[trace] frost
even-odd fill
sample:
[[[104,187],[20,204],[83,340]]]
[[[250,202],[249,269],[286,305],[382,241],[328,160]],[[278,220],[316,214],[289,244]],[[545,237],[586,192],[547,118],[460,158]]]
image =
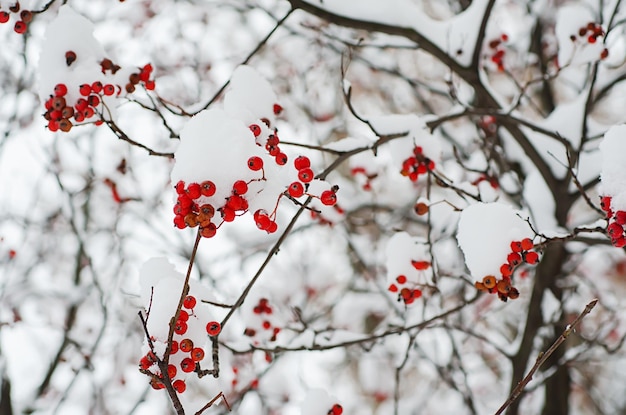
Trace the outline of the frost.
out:
[[[532,237],[532,233],[528,225],[511,206],[497,202],[495,203],[477,203],[466,208],[462,211],[457,233],[457,240],[464,255],[466,264],[472,276],[479,278],[488,275],[499,275],[500,266],[507,261],[507,256],[510,251],[510,243],[528,237]]]

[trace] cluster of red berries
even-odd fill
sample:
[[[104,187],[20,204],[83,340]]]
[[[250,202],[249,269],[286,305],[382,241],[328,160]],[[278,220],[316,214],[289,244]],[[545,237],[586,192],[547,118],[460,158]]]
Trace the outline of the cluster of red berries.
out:
[[[606,214],[606,218],[608,222],[606,232],[610,239],[613,246],[620,248],[626,246],[626,238],[625,234],[626,230],[626,211],[620,210],[614,212],[611,208],[611,202],[612,198],[609,196],[605,196],[601,198],[601,208]]]
[[[110,84],[104,85],[98,81],[90,85],[86,84],[80,86],[80,93],[82,97],[72,104],[67,101],[66,97],[68,90],[66,85],[62,83],[55,85],[54,92],[45,103],[46,112],[43,117],[48,121],[48,129],[53,132],[60,130],[64,132],[70,131],[73,125],[72,120],[79,123],[94,117],[103,95],[113,95],[115,88]],[[98,120],[94,123],[98,125],[102,124],[102,120]]]
[[[403,301],[407,305],[411,304],[422,296],[422,291],[416,288],[408,286],[408,278],[404,275],[398,275],[396,278],[396,282],[389,285],[388,290],[393,293],[398,293],[398,301]],[[411,263],[414,268],[419,271],[424,271],[430,267],[430,262],[426,261],[422,261],[412,260]]]
[[[338,404],[334,404],[331,409],[327,412],[327,415],[342,415],[343,411],[343,410],[342,406]]]
[[[262,142],[262,129],[260,125],[256,124],[250,124],[249,128],[257,141],[257,145],[263,145],[268,153],[275,158],[276,165],[286,165],[288,159],[287,155],[279,148],[280,141],[276,128],[267,137],[265,143]],[[275,103],[273,106],[273,113],[278,116],[283,110],[282,106]],[[270,120],[266,118],[261,118],[262,123],[266,125],[268,128],[272,128]]]
[[[604,31],[600,25],[594,22],[589,22],[587,25],[579,28],[577,35],[571,34],[570,38],[572,42],[576,42],[579,39],[589,44],[593,44],[597,43],[599,38],[605,35]],[[606,59],[609,53],[608,49],[604,48],[600,55],[600,59]]]
[[[512,286],[511,279],[513,273],[516,267],[523,263],[534,265],[539,261],[539,256],[537,252],[533,251],[534,245],[530,238],[525,238],[520,241],[514,241],[510,243],[511,251],[507,256],[507,262],[500,267],[501,279],[498,280],[495,276],[491,275],[485,276],[481,282],[476,281],[475,285],[477,289],[498,295],[501,300],[506,302],[509,299],[517,299],[519,296],[519,292],[516,288]]]
[[[502,72],[505,70],[504,63],[504,58],[506,51],[505,44],[508,40],[508,34],[503,34],[498,38],[494,39],[490,41],[488,45],[491,50],[491,55],[490,60],[497,66],[498,71]]]
[[[188,296],[184,300],[183,307],[180,311],[179,316],[174,329],[175,336],[170,346],[169,355],[172,356],[180,353],[184,356],[177,365],[170,363],[167,370],[169,379],[172,383],[172,387],[179,393],[183,393],[186,389],[186,384],[184,380],[180,378],[177,379],[179,369],[184,373],[189,373],[196,370],[196,366],[205,356],[205,350],[201,347],[196,347],[191,339],[183,337],[186,333],[188,327],[187,323],[190,317],[195,315],[193,310],[197,303],[196,297]],[[158,357],[151,351],[140,359],[139,364],[141,370],[148,372],[152,366],[158,363]],[[212,321],[207,323],[206,328],[208,336],[217,336],[221,330],[220,322]],[[156,377],[152,377],[151,386],[155,389],[161,389],[165,388],[162,375],[157,375]]]
[[[369,191],[372,189],[371,182],[374,179],[379,175],[377,173],[369,174],[365,168],[363,167],[355,167],[351,169],[351,175],[357,177],[355,176],[361,175],[365,177],[365,182],[362,186],[363,191]]]
[[[187,187],[183,181],[179,181],[175,187],[178,196],[177,201],[174,207],[174,224],[177,228],[182,229],[188,227],[192,228],[198,226],[203,237],[209,238],[215,236],[217,229],[217,225],[212,220],[215,215],[215,209],[212,204],[199,204],[202,197],[209,197],[214,195],[216,191],[216,186],[212,181],[208,180],[201,183],[190,183]],[[224,221],[230,220],[234,219],[234,210],[232,219],[229,210],[225,215],[222,210]]]
[[[266,316],[262,320],[261,327],[257,328],[251,327],[246,327],[244,331],[244,335],[251,337],[255,337],[258,333],[259,329],[260,330],[271,333],[270,341],[275,341],[277,336],[281,329],[272,324],[268,317],[273,314],[273,310],[269,303],[269,300],[266,298],[261,298],[257,304],[253,309],[253,313],[261,317]]]
[[[436,164],[431,160],[423,155],[422,147],[416,145],[413,150],[413,156],[410,157],[403,161],[401,172],[402,175],[408,177],[411,181],[416,182],[420,176],[430,171],[434,170]]]
[[[125,89],[127,93],[131,93],[135,91],[136,85],[142,83],[146,90],[155,90],[155,81],[152,79],[150,79],[153,71],[152,65],[148,63],[141,68],[140,67],[138,72],[134,72],[129,75],[129,82],[125,85]]]
[[[9,7],[9,12],[0,10],[0,23],[7,23],[10,19],[11,13],[15,14],[19,13],[19,20],[16,21],[14,25],[14,31],[19,34],[25,33],[28,27],[28,24],[32,21],[33,17],[33,13],[29,10],[20,10],[21,8],[19,1],[16,1],[14,5]]]

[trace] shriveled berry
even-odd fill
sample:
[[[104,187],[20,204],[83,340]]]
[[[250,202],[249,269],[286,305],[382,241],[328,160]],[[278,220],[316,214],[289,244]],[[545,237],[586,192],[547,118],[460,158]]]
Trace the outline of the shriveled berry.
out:
[[[420,202],[414,206],[414,210],[417,215],[421,216],[427,213],[429,209],[428,205],[426,203]]]
[[[70,50],[65,53],[66,65],[69,66],[74,62],[76,61],[77,57],[76,53],[75,52]],[[22,20],[23,20],[28,23],[28,22],[22,15]],[[32,18],[32,12],[31,14],[31,20]],[[28,13],[30,13],[29,10]]]

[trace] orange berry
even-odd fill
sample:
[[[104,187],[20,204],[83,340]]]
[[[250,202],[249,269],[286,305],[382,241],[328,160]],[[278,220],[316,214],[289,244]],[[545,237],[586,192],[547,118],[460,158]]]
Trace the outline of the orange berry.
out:
[[[488,275],[483,278],[482,284],[483,284],[485,288],[490,289],[496,286],[496,280],[495,276],[491,275]]]

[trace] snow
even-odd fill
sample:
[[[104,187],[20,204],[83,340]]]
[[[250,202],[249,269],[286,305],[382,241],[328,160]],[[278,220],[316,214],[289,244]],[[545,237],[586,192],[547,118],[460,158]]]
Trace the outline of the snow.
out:
[[[325,390],[316,388],[310,390],[301,405],[302,409],[301,415],[327,415],[337,400],[326,392]]]
[[[469,206],[462,211],[458,226],[457,237],[458,243],[465,257],[466,264],[472,276],[478,280],[487,275],[499,275],[500,266],[507,262],[507,255],[511,252],[510,243],[528,237],[532,237],[532,232],[527,223],[520,217],[521,213],[516,211],[509,205],[498,202],[493,203],[477,203]]]
[[[612,197],[611,205],[614,210],[626,210],[626,169],[624,169],[624,161],[626,158],[626,146],[624,142],[626,135],[626,125],[618,125],[610,128],[604,135],[604,137],[599,147],[602,155],[602,160],[601,183],[600,194]]]

